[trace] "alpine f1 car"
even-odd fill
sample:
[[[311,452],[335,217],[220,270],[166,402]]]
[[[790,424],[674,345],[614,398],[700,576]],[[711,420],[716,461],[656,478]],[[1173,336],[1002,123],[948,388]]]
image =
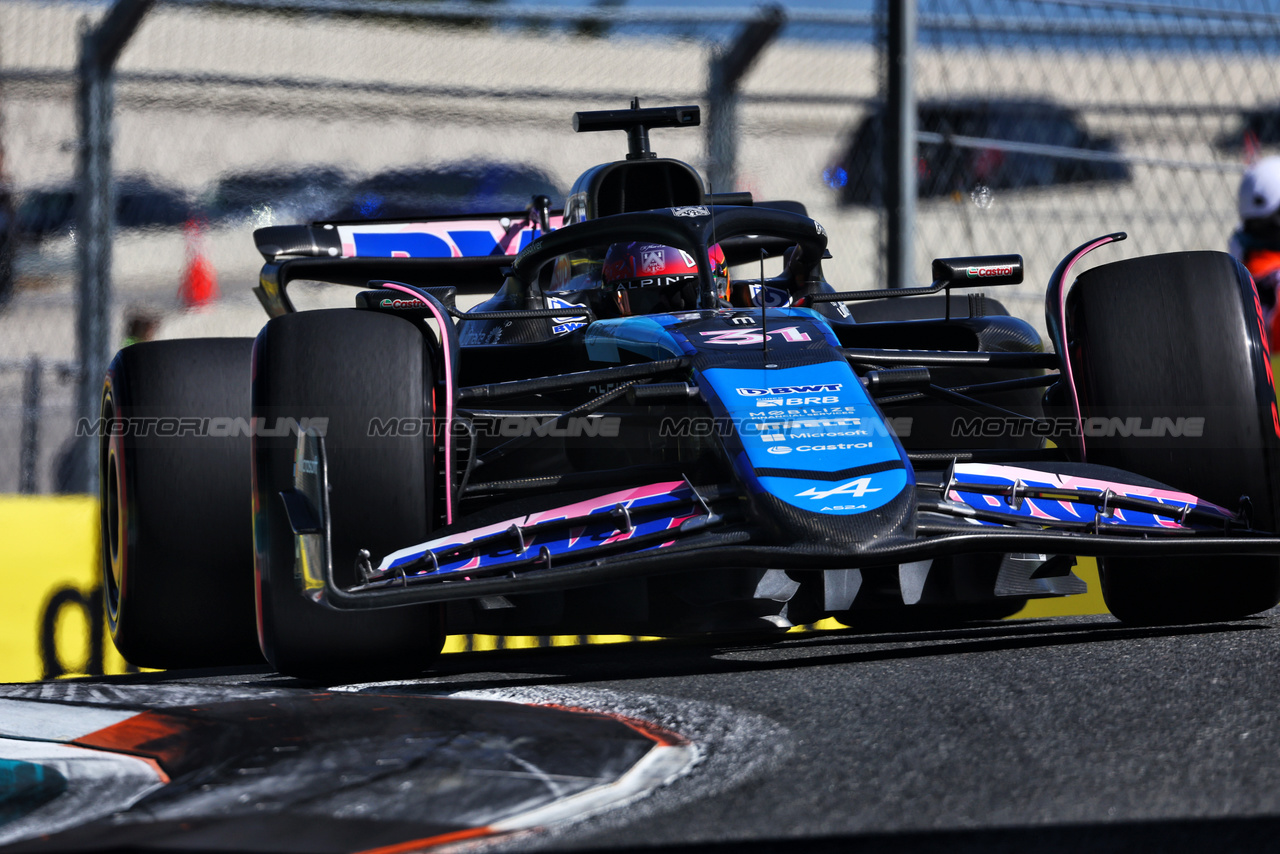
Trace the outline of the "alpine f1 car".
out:
[[[1074,556],[1098,555],[1104,597],[1117,618],[1134,623],[1229,620],[1257,613],[1280,602],[1280,423],[1253,281],[1228,254],[1188,252],[1116,261],[1073,275],[1084,255],[1125,238],[1115,233],[1086,242],[1063,259],[1047,283],[1048,349],[1033,327],[972,288],[1017,285],[1024,270],[1019,255],[937,259],[929,287],[846,292],[823,278],[828,233],[795,202],[756,202],[747,193],[709,194],[692,166],[651,153],[649,129],[697,125],[697,107],[642,109],[576,114],[577,131],[626,130],[629,156],[585,171],[560,210],[543,196],[522,213],[264,228],[254,234],[265,262],[257,293],[270,318],[257,337],[137,343],[118,352],[104,384],[100,446],[104,577],[110,634],[128,661],[161,668],[266,659],[282,672],[312,676],[414,672],[429,666],[447,633],[684,635],[775,632],[830,616],[852,627],[1008,616],[1030,599],[1083,592]],[[301,281],[355,285],[354,307],[295,312],[289,289]],[[490,297],[471,311],[455,307],[459,293]]]

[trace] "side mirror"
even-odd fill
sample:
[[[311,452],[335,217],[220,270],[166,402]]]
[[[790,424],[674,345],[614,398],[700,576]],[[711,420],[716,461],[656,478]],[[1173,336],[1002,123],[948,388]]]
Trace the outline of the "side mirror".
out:
[[[932,277],[935,283],[944,282],[953,287],[973,287],[989,285],[1010,285],[1019,284],[1023,281],[1024,263],[1021,255],[1006,255],[976,256],[934,259],[932,263]]]

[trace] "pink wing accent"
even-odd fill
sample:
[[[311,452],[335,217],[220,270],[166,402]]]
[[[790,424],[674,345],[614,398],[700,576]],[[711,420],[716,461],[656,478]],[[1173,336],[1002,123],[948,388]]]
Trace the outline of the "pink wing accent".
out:
[[[686,485],[684,481],[671,481],[637,487],[578,502],[573,504],[514,518],[429,541],[422,544],[399,550],[383,558],[380,567],[385,568],[397,559],[410,554],[420,554],[428,550],[436,551],[463,544],[507,530],[515,523],[523,527],[554,519],[588,515],[592,512],[642,499],[670,495]],[[583,529],[578,529],[576,536],[581,536]],[[473,567],[470,562],[466,568]]]
[[[452,427],[453,423],[453,373],[452,368],[454,355],[450,351],[450,338],[444,331],[445,325],[452,322],[444,316],[432,301],[426,300],[425,304],[442,328],[439,336],[443,354],[445,381],[445,410],[444,463],[446,524],[451,524],[453,515],[453,492],[452,488],[453,456]],[[409,288],[393,283],[385,283],[384,287],[402,292],[417,298],[419,295]]]
[[[1053,520],[1056,517],[1054,517],[1042,510],[1034,503],[1032,499],[1028,498],[1024,500],[1033,518],[1040,518]]]
[[[631,538],[634,534],[634,529],[631,531],[618,533],[609,537],[603,541],[601,545],[606,545],[627,540]]]
[[[1025,482],[1037,481],[1067,488],[1102,491],[1108,489],[1136,497],[1150,498],[1177,505],[1177,510],[1187,504],[1216,510],[1230,517],[1230,512],[1219,506],[1190,494],[1169,489],[1137,486],[1118,482],[1062,475],[1017,467],[987,464],[969,463],[956,466],[956,473],[996,477],[1011,480],[1020,479]],[[1175,508],[1171,508],[1171,512],[1176,512]]]

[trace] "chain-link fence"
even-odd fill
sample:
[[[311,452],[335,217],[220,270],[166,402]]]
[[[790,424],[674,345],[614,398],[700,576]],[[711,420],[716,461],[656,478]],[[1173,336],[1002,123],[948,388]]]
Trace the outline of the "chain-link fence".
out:
[[[415,2],[350,3],[235,0],[219,3],[159,2],[143,21],[117,64],[113,160],[116,194],[111,341],[133,336],[254,335],[264,317],[249,292],[260,263],[249,233],[257,224],[377,213],[389,187],[417,193],[425,206],[523,207],[532,191],[562,194],[581,170],[626,152],[620,135],[571,133],[573,111],[623,107],[636,95],[646,105],[708,103],[709,69],[760,12],[751,8],[690,12],[629,6],[538,10],[510,2],[467,7]],[[1244,163],[1280,140],[1280,90],[1270,58],[1280,49],[1280,11],[1265,0],[1154,4],[1072,0],[919,0],[914,64],[919,133],[914,267],[919,281],[933,256],[1021,251],[1027,258],[1028,284],[998,295],[1017,313],[1042,326],[1041,287],[1061,255],[1090,236],[1125,229],[1131,239],[1106,257],[1224,246],[1235,219],[1235,191]],[[79,32],[102,16],[104,5],[7,0],[0,8],[0,181],[11,193],[17,245],[13,291],[0,309],[0,491],[55,491],[74,419],[76,340],[76,63]],[[876,287],[883,277],[885,92],[882,7],[836,13],[786,9],[784,27],[742,79],[735,115],[736,187],[762,197],[802,200],[832,235],[828,277],[842,288]],[[709,171],[711,143],[704,131],[656,131],[654,150]]]
[[[916,87],[922,137],[917,247],[932,253],[1018,251],[1026,255],[1030,281],[1043,283],[1062,254],[1089,237],[1112,231],[1127,231],[1128,241],[1089,260],[1096,265],[1119,257],[1189,249],[1223,249],[1236,220],[1237,187],[1246,162],[1280,141],[1280,78],[1273,60],[1280,48],[1280,9],[1268,2],[1181,3],[1025,2],[970,3],[965,0],[929,0],[921,3]],[[1024,288],[1016,306],[1021,314],[1041,311],[1035,288]]]

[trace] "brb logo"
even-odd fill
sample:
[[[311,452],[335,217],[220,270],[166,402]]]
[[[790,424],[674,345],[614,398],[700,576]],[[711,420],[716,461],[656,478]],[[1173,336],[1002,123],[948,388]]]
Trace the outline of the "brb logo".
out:
[[[703,331],[698,334],[705,339],[703,343],[710,345],[758,345],[763,344],[766,338],[779,337],[784,341],[794,343],[810,341],[811,339],[808,333],[801,331],[798,327],[792,326],[779,329],[770,329],[766,332],[754,329],[747,329],[720,331]]]

